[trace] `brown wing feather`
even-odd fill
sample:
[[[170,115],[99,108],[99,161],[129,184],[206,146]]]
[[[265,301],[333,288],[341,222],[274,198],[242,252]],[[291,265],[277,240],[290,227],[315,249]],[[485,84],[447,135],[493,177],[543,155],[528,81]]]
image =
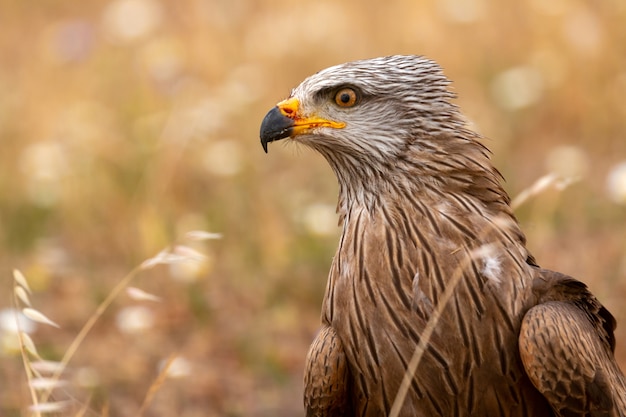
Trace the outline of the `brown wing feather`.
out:
[[[526,371],[533,384],[546,398],[557,413],[562,416],[624,417],[626,412],[626,383],[613,356],[615,319],[587,289],[585,285],[567,276],[543,270],[534,284],[534,290],[539,299],[539,304],[528,311],[523,320],[519,340],[520,355]]]
[[[307,417],[335,417],[351,415],[349,386],[348,367],[344,351],[336,332],[329,326],[324,326],[318,334],[311,346],[307,355],[304,382],[304,400]]]

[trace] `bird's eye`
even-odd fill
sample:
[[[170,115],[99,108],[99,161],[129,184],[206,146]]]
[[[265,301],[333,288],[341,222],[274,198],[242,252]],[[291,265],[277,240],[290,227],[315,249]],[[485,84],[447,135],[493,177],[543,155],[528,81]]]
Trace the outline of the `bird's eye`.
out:
[[[356,103],[358,98],[357,94],[353,89],[349,88],[343,88],[338,90],[336,94],[334,99],[336,104],[341,107],[353,107]]]

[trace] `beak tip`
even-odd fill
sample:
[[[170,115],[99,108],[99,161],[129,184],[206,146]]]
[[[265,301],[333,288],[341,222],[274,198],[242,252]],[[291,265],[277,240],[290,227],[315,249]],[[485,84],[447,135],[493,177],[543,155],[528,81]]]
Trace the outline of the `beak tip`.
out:
[[[275,107],[268,112],[262,122],[260,130],[260,136],[261,144],[265,153],[268,153],[268,143],[274,141],[286,138],[293,132],[293,120],[283,115],[278,107]]]

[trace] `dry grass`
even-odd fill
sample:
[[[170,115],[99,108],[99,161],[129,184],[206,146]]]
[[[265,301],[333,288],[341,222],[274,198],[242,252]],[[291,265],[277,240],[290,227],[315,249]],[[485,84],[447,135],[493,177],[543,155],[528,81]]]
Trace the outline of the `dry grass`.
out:
[[[172,248],[163,250],[153,257],[143,262],[129,273],[116,284],[104,300],[100,303],[69,345],[60,361],[45,361],[40,355],[33,340],[20,324],[25,320],[57,328],[61,327],[37,309],[33,308],[30,298],[31,290],[27,280],[19,270],[13,270],[13,299],[18,347],[24,368],[31,402],[28,408],[30,414],[37,417],[52,414],[84,416],[90,407],[90,399],[82,399],[66,392],[62,392],[61,397],[68,397],[59,400],[58,395],[53,395],[53,391],[61,391],[68,383],[63,376],[70,362],[87,336],[106,311],[125,289],[130,298],[136,301],[160,301],[160,298],[135,287],[129,286],[139,273],[159,265],[183,265],[190,261],[202,261],[206,257],[188,246],[179,245]],[[170,354],[153,383],[151,384],[141,405],[134,415],[141,417],[152,403],[153,398],[169,376],[188,376],[186,371],[183,375],[173,375],[172,366],[178,358],[175,354]],[[213,233],[198,231],[188,232],[187,237],[196,240],[214,239],[222,236]],[[17,317],[21,313],[23,319]]]
[[[626,311],[621,304],[626,292],[625,206],[606,190],[610,172],[626,157],[626,8],[620,0],[601,3],[530,1],[512,4],[486,0],[398,1],[384,6],[368,1],[289,3],[273,1],[128,0],[79,2],[64,0],[36,4],[7,0],[0,3],[0,134],[3,147],[0,156],[0,261],[5,267],[0,285],[10,292],[13,267],[22,270],[31,288],[30,303],[62,327],[39,326],[30,336],[40,356],[59,363],[91,315],[132,268],[195,229],[223,233],[223,240],[197,240],[184,244],[207,257],[145,270],[131,284],[162,301],[137,300],[122,291],[92,324],[63,375],[65,391],[78,400],[77,416],[135,415],[173,352],[188,363],[189,375],[166,379],[143,408],[144,416],[276,416],[301,414],[301,377],[305,354],[318,326],[321,297],[339,231],[328,213],[335,203],[337,183],[323,160],[313,153],[278,144],[265,156],[258,141],[258,127],[267,110],[307,75],[326,66],[353,59],[396,53],[422,53],[440,62],[454,83],[461,107],[494,150],[494,162],[507,178],[507,188],[513,196],[548,173],[580,179],[561,192],[547,190],[519,205],[518,216],[528,236],[529,248],[542,266],[560,270],[585,281],[618,319],[618,359],[626,367]],[[25,381],[24,370],[9,331],[0,330],[0,381]],[[25,384],[14,383],[0,392],[0,416],[24,415],[31,401]],[[11,307],[11,297],[6,296],[0,308]]]

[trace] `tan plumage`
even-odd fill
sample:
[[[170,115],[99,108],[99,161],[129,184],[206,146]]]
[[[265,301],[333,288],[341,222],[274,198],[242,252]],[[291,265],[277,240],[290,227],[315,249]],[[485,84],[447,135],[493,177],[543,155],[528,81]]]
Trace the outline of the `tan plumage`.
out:
[[[578,280],[539,268],[525,247],[525,239],[513,214],[499,174],[491,165],[488,151],[468,129],[449,92],[447,80],[436,63],[417,56],[394,56],[350,63],[327,69],[308,78],[266,116],[260,131],[265,150],[268,142],[289,137],[322,153],[336,173],[340,187],[338,210],[343,232],[331,269],[322,309],[322,329],[310,348],[305,373],[305,406],[308,416],[388,416],[396,400],[400,416],[626,416],[626,380],[613,359],[615,319]],[[439,305],[443,308],[405,396],[397,396],[417,345]]]

